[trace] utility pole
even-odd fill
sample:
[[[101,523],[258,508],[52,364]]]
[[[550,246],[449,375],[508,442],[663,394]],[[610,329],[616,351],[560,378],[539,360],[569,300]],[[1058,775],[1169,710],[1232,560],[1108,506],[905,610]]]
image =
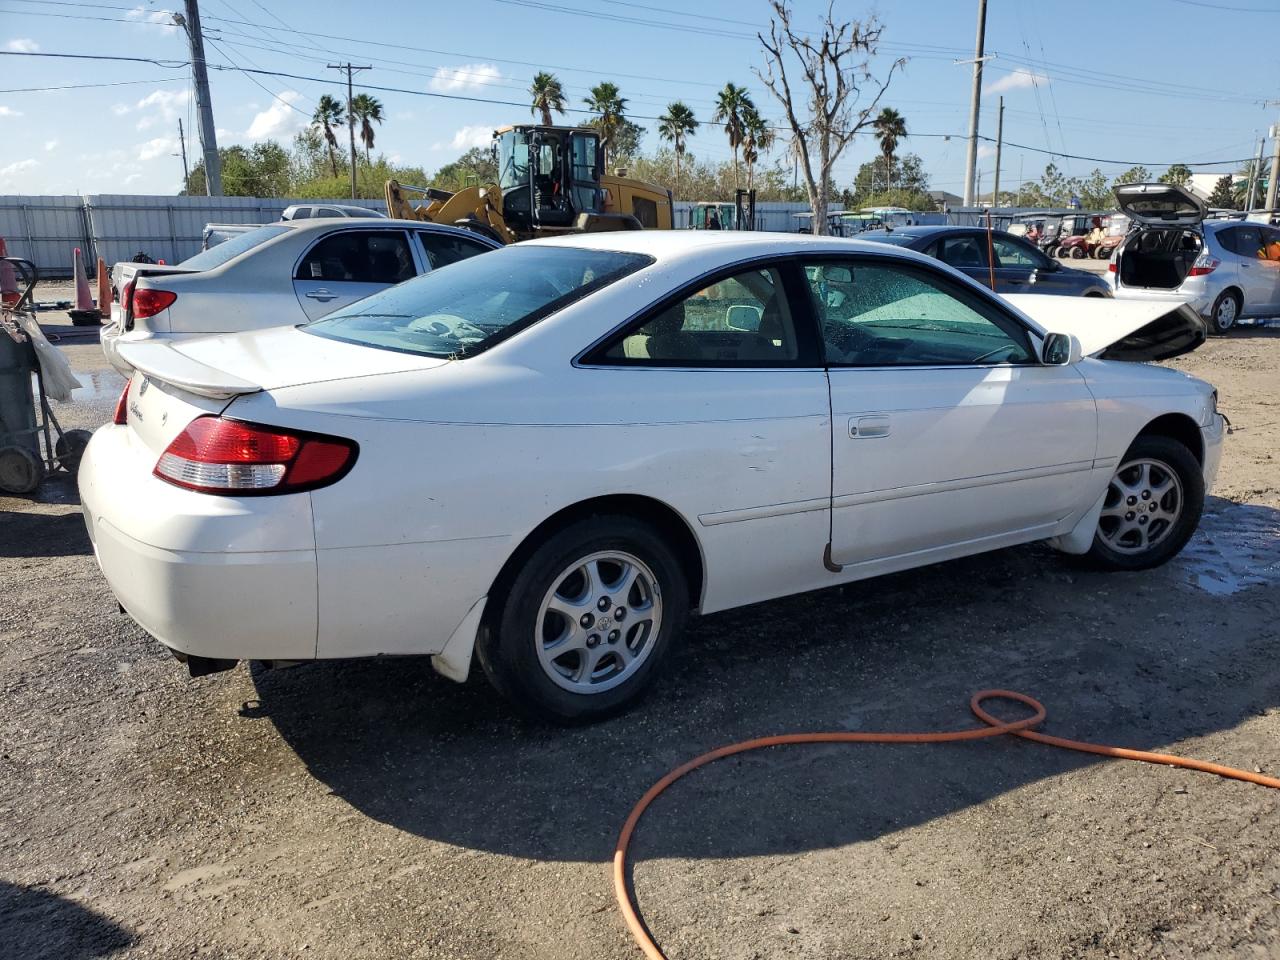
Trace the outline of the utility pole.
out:
[[[1003,118],[1004,108],[1002,95],[999,100],[994,177],[991,206],[999,207],[1000,172],[1001,168],[1002,142]]]
[[[174,18],[185,30],[188,36],[199,124],[199,132],[203,155],[207,196],[223,196],[220,166],[203,43],[203,39],[197,0],[185,0],[185,19]]]
[[[183,189],[186,190],[189,182],[189,172],[182,119],[178,118],[178,129],[180,145],[180,154],[182,161],[184,174],[183,183]]]
[[[350,152],[350,180],[351,198],[355,199],[357,195],[356,155],[354,131],[354,117],[351,110],[352,100],[352,76],[354,72],[372,69],[371,66],[354,66],[349,62],[345,64],[327,64],[328,68],[346,72],[347,78],[347,119],[349,130]]]
[[[1259,138],[1257,154],[1256,159],[1251,163],[1247,189],[1245,212],[1253,211],[1256,185],[1260,182],[1265,140],[1265,136]]]
[[[1280,182],[1280,124],[1276,124],[1269,129],[1273,142],[1273,152],[1270,175],[1267,192],[1265,210],[1272,211],[1276,210],[1278,180]]]
[[[983,63],[986,58],[984,53],[987,0],[979,0],[977,29],[973,70],[969,132],[963,204],[967,207],[973,206],[975,201],[975,178],[977,163],[977,139],[979,124]]]

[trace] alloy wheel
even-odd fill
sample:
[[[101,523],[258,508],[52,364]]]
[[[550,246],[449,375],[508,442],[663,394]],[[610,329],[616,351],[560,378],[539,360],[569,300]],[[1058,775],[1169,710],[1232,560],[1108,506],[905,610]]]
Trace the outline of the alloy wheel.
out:
[[[1174,528],[1183,511],[1184,499],[1182,484],[1177,474],[1168,464],[1154,458],[1141,458],[1123,463],[1110,481],[1099,522],[1098,533],[1103,542],[1114,551],[1124,554],[1138,554],[1153,548],[1166,538]]]
[[[1238,312],[1235,298],[1231,296],[1224,296],[1219,303],[1215,315],[1216,324],[1219,330],[1225,331],[1234,325]]]
[[[613,550],[592,554],[571,564],[554,579],[539,608],[535,640],[539,663],[549,678],[560,687],[576,694],[593,694],[614,688],[632,676],[646,660],[654,647],[662,622],[662,597],[654,574],[644,562],[628,552]]]

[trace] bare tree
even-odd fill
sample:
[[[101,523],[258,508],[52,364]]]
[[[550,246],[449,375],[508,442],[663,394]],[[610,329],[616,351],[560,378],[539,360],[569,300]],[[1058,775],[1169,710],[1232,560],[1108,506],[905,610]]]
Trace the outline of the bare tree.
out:
[[[827,213],[832,187],[831,170],[858,132],[874,123],[876,109],[896,70],[905,64],[905,59],[894,60],[882,82],[870,72],[883,28],[876,16],[836,25],[833,14],[834,0],[830,3],[817,38],[795,33],[792,23],[792,13],[788,0],[769,0],[774,12],[767,37],[757,34],[766,52],[766,69],[755,71],[763,83],[783,106],[805,181],[813,216],[813,233],[827,233]],[[792,82],[807,95],[806,116],[800,117]],[[865,88],[876,90],[867,106],[858,106]]]

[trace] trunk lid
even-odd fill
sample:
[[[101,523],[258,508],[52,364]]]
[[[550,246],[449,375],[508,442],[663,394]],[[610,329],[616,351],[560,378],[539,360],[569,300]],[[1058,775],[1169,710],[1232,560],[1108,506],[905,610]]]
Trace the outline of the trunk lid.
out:
[[[158,339],[118,345],[120,356],[142,374],[200,396],[229,399],[237,395],[325,381],[429,369],[446,364],[449,360],[347,343],[306,333],[296,327],[279,327],[263,330],[179,340]]]
[[[1207,214],[1207,208],[1201,200],[1184,188],[1173,184],[1150,183],[1116,185],[1113,190],[1120,210],[1134,221],[1147,225],[1166,226],[1194,226],[1200,224]]]
[[[132,319],[132,310],[126,308],[124,291],[128,285],[144,277],[160,277],[166,275],[195,273],[200,271],[191,268],[174,265],[166,265],[126,262],[118,262],[112,267],[111,282],[114,295],[111,310],[111,321],[122,331],[130,328]]]
[[[1073,298],[1031,294],[1006,296],[1007,301],[1047,331],[1074,335],[1081,341],[1083,355],[1112,360],[1141,361],[1165,360],[1192,351],[1202,344],[1207,336],[1206,323],[1189,304],[1136,300],[1132,301],[1083,297]]]

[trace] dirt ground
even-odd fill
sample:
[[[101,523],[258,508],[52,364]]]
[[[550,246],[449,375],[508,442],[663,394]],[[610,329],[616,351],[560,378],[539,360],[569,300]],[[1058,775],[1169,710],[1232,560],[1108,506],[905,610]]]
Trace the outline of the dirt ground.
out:
[[[927,729],[969,726],[969,693],[993,685],[1024,691],[1047,703],[1049,733],[1190,755],[1276,774],[1280,767],[1280,330],[1241,329],[1172,364],[1215,383],[1234,427],[1201,533],[1182,557],[1156,572],[1093,574],[1040,546],[1024,547],[696,620],[660,690],[632,714],[583,730],[522,726],[478,679],[458,687],[415,659],[315,664],[277,672],[245,667],[196,682],[118,610],[91,556],[71,482],[47,482],[38,500],[0,499],[0,957],[67,960],[95,957],[540,958],[607,960],[637,957],[612,904],[608,867],[617,830],[634,800],[668,768],[715,745],[761,734],[816,729]],[[1104,760],[1004,738],[949,746],[786,748],[726,761],[692,775],[655,804],[634,846],[636,888],[650,925],[673,958],[1280,957],[1280,793],[1173,769]],[[66,329],[63,343],[88,386],[58,412],[69,427],[106,419],[121,381],[104,368],[97,344]],[[227,616],[253,616],[227,597]]]

